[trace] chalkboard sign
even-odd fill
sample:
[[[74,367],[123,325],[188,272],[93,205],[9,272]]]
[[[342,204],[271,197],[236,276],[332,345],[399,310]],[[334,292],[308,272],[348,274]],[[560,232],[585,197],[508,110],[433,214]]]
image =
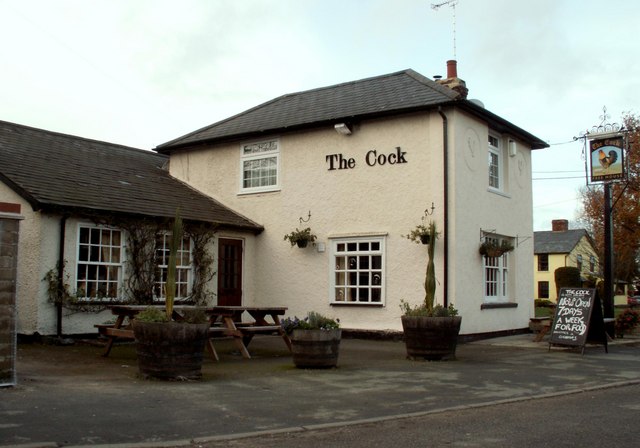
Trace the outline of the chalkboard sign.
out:
[[[590,288],[562,288],[560,290],[555,317],[551,329],[551,335],[549,341],[550,346],[556,344],[582,347],[584,352],[585,342],[600,342],[604,344],[607,352],[607,342],[600,300],[595,290]]]

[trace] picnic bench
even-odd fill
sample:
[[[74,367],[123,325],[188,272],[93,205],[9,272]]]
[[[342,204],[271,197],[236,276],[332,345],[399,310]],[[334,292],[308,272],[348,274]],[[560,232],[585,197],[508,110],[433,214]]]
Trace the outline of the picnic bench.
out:
[[[219,362],[219,357],[213,344],[212,338],[219,337],[231,337],[239,351],[244,358],[251,359],[248,349],[248,345],[256,334],[277,334],[282,338],[291,352],[291,342],[281,326],[279,316],[285,315],[287,307],[255,307],[233,306],[196,307],[176,305],[174,309],[174,320],[181,320],[183,312],[189,310],[202,310],[209,319],[209,338],[206,345],[208,351],[215,360]],[[103,356],[108,356],[116,339],[136,340],[132,324],[137,314],[148,307],[139,305],[113,305],[109,307],[116,318],[115,324],[99,324],[95,325],[100,335],[107,339]],[[254,320],[251,321],[242,321],[245,312]],[[156,307],[163,308],[160,304]]]

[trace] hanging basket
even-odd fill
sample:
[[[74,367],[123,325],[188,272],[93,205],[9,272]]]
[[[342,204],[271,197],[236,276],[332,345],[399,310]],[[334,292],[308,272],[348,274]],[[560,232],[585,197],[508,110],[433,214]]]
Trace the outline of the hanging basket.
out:
[[[495,257],[501,257],[504,253],[509,252],[513,250],[513,246],[505,240],[498,244],[493,242],[484,242],[480,245],[479,252],[483,256],[492,258]]]

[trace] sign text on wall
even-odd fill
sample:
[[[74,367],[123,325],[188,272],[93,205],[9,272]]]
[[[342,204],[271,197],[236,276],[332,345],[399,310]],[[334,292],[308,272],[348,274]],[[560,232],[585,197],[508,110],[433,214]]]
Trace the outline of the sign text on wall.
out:
[[[389,164],[391,165],[407,163],[406,157],[406,152],[402,151],[400,147],[396,147],[396,151],[385,154],[374,149],[367,152],[364,158],[365,164],[371,167],[378,165],[384,165]],[[339,153],[337,154],[330,154],[325,157],[329,171],[333,170],[354,169],[358,164],[354,158],[346,157],[343,154]]]

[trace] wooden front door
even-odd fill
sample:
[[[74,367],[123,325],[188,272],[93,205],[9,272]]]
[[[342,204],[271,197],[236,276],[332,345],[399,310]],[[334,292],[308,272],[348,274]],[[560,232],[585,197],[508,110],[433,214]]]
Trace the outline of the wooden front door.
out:
[[[241,240],[220,238],[218,242],[218,305],[223,306],[242,306],[242,264],[243,241]]]

